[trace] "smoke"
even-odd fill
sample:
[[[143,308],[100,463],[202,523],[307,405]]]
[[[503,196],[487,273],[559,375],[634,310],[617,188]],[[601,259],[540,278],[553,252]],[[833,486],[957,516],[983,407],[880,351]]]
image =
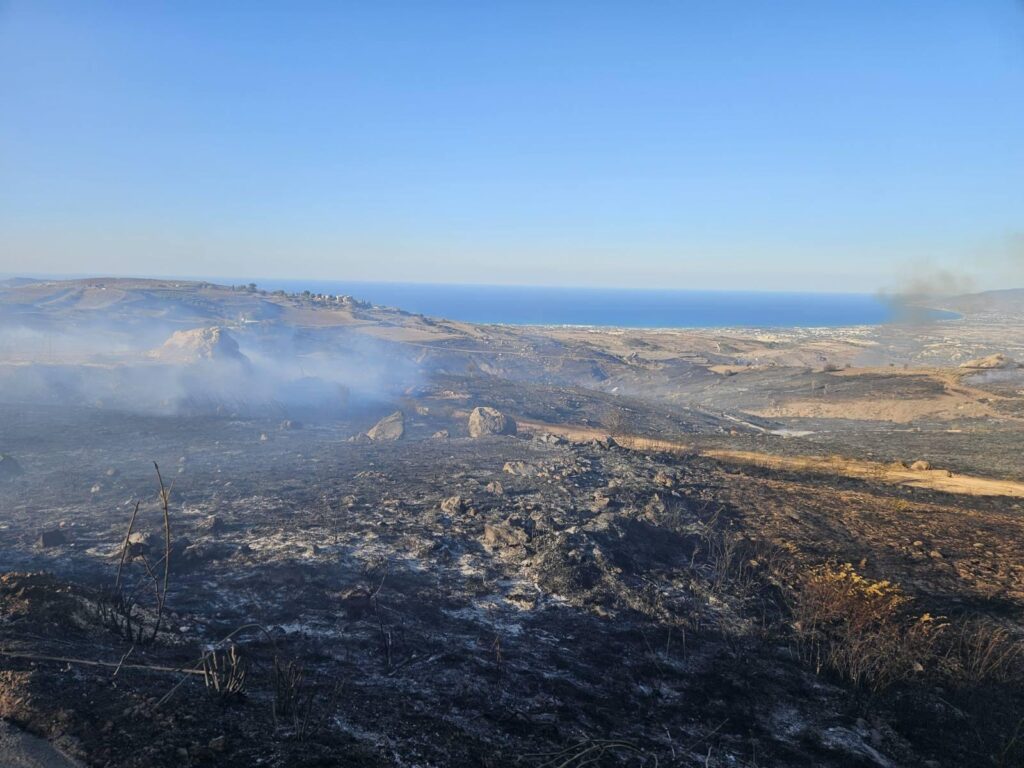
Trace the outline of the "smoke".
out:
[[[32,325],[9,322],[0,324],[0,363],[38,363],[61,364],[113,362],[132,358],[162,342],[170,332],[169,328],[154,323],[138,326],[95,320],[90,322],[57,328],[51,324],[38,322]]]
[[[304,415],[341,416],[360,403],[387,400],[418,382],[419,368],[386,344],[357,334],[300,334],[288,328],[255,331],[200,328],[174,334],[168,342],[166,328],[157,322],[139,325],[126,332],[123,328],[95,323],[86,328],[75,327],[62,331],[7,324],[0,327],[0,402],[90,406],[130,412],[171,415],[204,413],[287,416]]]
[[[1006,290],[1024,289],[1024,232],[1012,232],[980,245],[958,262],[938,264],[927,260],[918,262],[902,270],[897,276],[893,284],[879,291],[879,296],[891,306],[894,324],[914,324],[931,322],[938,318],[928,308],[949,307],[959,311],[974,312],[996,311],[1007,306],[1020,307],[1024,298],[1007,295]]]
[[[919,325],[931,323],[943,318],[944,314],[940,311],[947,299],[971,292],[975,289],[975,282],[972,276],[964,272],[945,267],[936,267],[926,264],[919,264],[900,279],[895,289],[883,289],[878,295],[889,307],[891,315],[890,324],[905,325]]]
[[[945,298],[967,293],[973,292],[976,284],[973,277],[965,273],[946,268],[932,268],[924,267],[906,278],[897,295],[907,300],[918,301],[925,301],[940,298]]]

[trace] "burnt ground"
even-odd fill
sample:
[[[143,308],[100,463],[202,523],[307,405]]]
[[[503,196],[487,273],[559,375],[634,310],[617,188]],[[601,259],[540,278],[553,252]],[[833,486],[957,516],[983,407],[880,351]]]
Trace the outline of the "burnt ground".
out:
[[[799,651],[791,615],[794,587],[803,571],[826,561],[853,562],[863,575],[902,584],[915,614],[929,612],[951,626],[981,615],[1018,632],[1024,620],[1024,539],[1019,507],[1012,500],[954,496],[857,480],[732,468],[706,458],[642,453],[591,443],[509,436],[469,439],[442,416],[410,416],[406,440],[381,445],[347,441],[368,423],[316,422],[284,429],[278,420],[132,416],[88,409],[11,408],[4,412],[4,450],[16,455],[23,472],[0,484],[0,716],[53,741],[90,766],[198,765],[535,766],[617,765],[746,766],[1021,765],[1022,697],[1018,677],[951,676],[948,652],[925,658],[885,691],[865,688],[810,663]],[[155,634],[164,524],[151,460],[158,462],[170,489],[171,554],[165,612]],[[123,592],[113,593],[128,520],[141,500],[131,561],[122,570]],[[131,638],[114,594],[135,595]],[[197,671],[203,657],[221,670],[205,680]],[[231,688],[230,670],[245,676],[234,693]],[[443,424],[453,438],[429,438]]]

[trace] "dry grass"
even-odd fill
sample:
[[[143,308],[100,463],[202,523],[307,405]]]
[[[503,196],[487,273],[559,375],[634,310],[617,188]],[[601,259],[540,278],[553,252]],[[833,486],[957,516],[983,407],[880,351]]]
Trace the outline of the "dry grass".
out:
[[[750,451],[709,449],[701,451],[702,455],[727,463],[754,466],[764,470],[818,474],[829,478],[847,477],[895,485],[903,485],[962,495],[1024,498],[1024,483],[1015,481],[956,474],[944,469],[912,470],[897,464],[845,458],[841,456],[787,456]]]
[[[1016,684],[1024,681],[1024,640],[1012,634],[1006,626],[987,618],[976,618],[963,623],[957,632],[951,634],[952,639],[946,652],[944,660],[948,674],[960,683],[972,685],[999,684]]]
[[[304,741],[326,726],[335,713],[342,687],[340,683],[331,686],[322,694],[317,690],[322,687],[318,679],[308,677],[303,666],[295,661],[283,663],[279,657],[275,657],[273,667],[273,693],[272,712],[275,729],[287,729],[297,740]]]

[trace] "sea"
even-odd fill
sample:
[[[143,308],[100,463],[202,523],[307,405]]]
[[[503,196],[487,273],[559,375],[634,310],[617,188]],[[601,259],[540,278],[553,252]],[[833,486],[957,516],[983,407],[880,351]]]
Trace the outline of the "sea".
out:
[[[552,287],[265,279],[255,281],[260,289],[349,295],[377,304],[444,319],[493,324],[643,328],[706,328],[725,327],[766,328],[797,327],[833,327],[883,324],[900,320],[907,312],[899,303],[876,294],[694,290],[673,290]],[[914,321],[955,319],[956,313],[927,309],[914,309]]]

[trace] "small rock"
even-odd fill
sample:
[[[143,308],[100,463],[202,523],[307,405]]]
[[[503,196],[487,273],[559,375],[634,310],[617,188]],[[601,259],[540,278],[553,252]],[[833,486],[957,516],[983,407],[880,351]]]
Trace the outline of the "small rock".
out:
[[[136,558],[148,554],[151,548],[152,540],[152,536],[147,533],[136,531],[129,535],[127,541],[126,562],[131,562]]]
[[[371,612],[373,607],[373,597],[365,587],[357,586],[342,591],[339,596],[342,608],[348,618],[359,618],[366,614]]]
[[[215,534],[221,532],[225,529],[225,525],[222,519],[216,515],[210,515],[198,523],[197,528],[200,532]]]
[[[539,468],[525,461],[507,461],[503,467],[504,472],[515,476],[530,477],[536,477],[540,472]]]
[[[932,467],[929,461],[923,460],[917,460],[910,465],[910,469],[914,471],[929,471]]]
[[[675,478],[663,470],[659,470],[654,477],[654,483],[665,488],[673,488],[676,482]]]
[[[497,496],[503,496],[505,492],[503,485],[499,481],[495,480],[488,483],[485,489],[487,492]]]
[[[35,544],[40,548],[49,548],[63,546],[68,543],[68,538],[65,532],[59,529],[42,531]]]
[[[529,538],[524,529],[505,523],[496,524],[485,524],[483,541],[486,546],[492,549],[504,549],[522,547]]]
[[[531,610],[536,607],[538,596],[536,593],[524,591],[513,591],[505,597],[505,600],[518,608],[522,610]]]
[[[441,429],[433,433],[431,437],[434,439],[448,439],[450,436],[449,430],[445,429]]]
[[[667,511],[667,506],[659,494],[654,494],[644,508],[644,514],[646,518],[653,521],[657,519]]]
[[[567,442],[562,436],[551,433],[543,433],[536,435],[535,439],[539,442],[550,445],[561,445]]]
[[[464,500],[460,495],[456,495],[447,498],[442,501],[440,505],[442,512],[449,515],[456,515],[461,514],[464,510],[466,505]]]

